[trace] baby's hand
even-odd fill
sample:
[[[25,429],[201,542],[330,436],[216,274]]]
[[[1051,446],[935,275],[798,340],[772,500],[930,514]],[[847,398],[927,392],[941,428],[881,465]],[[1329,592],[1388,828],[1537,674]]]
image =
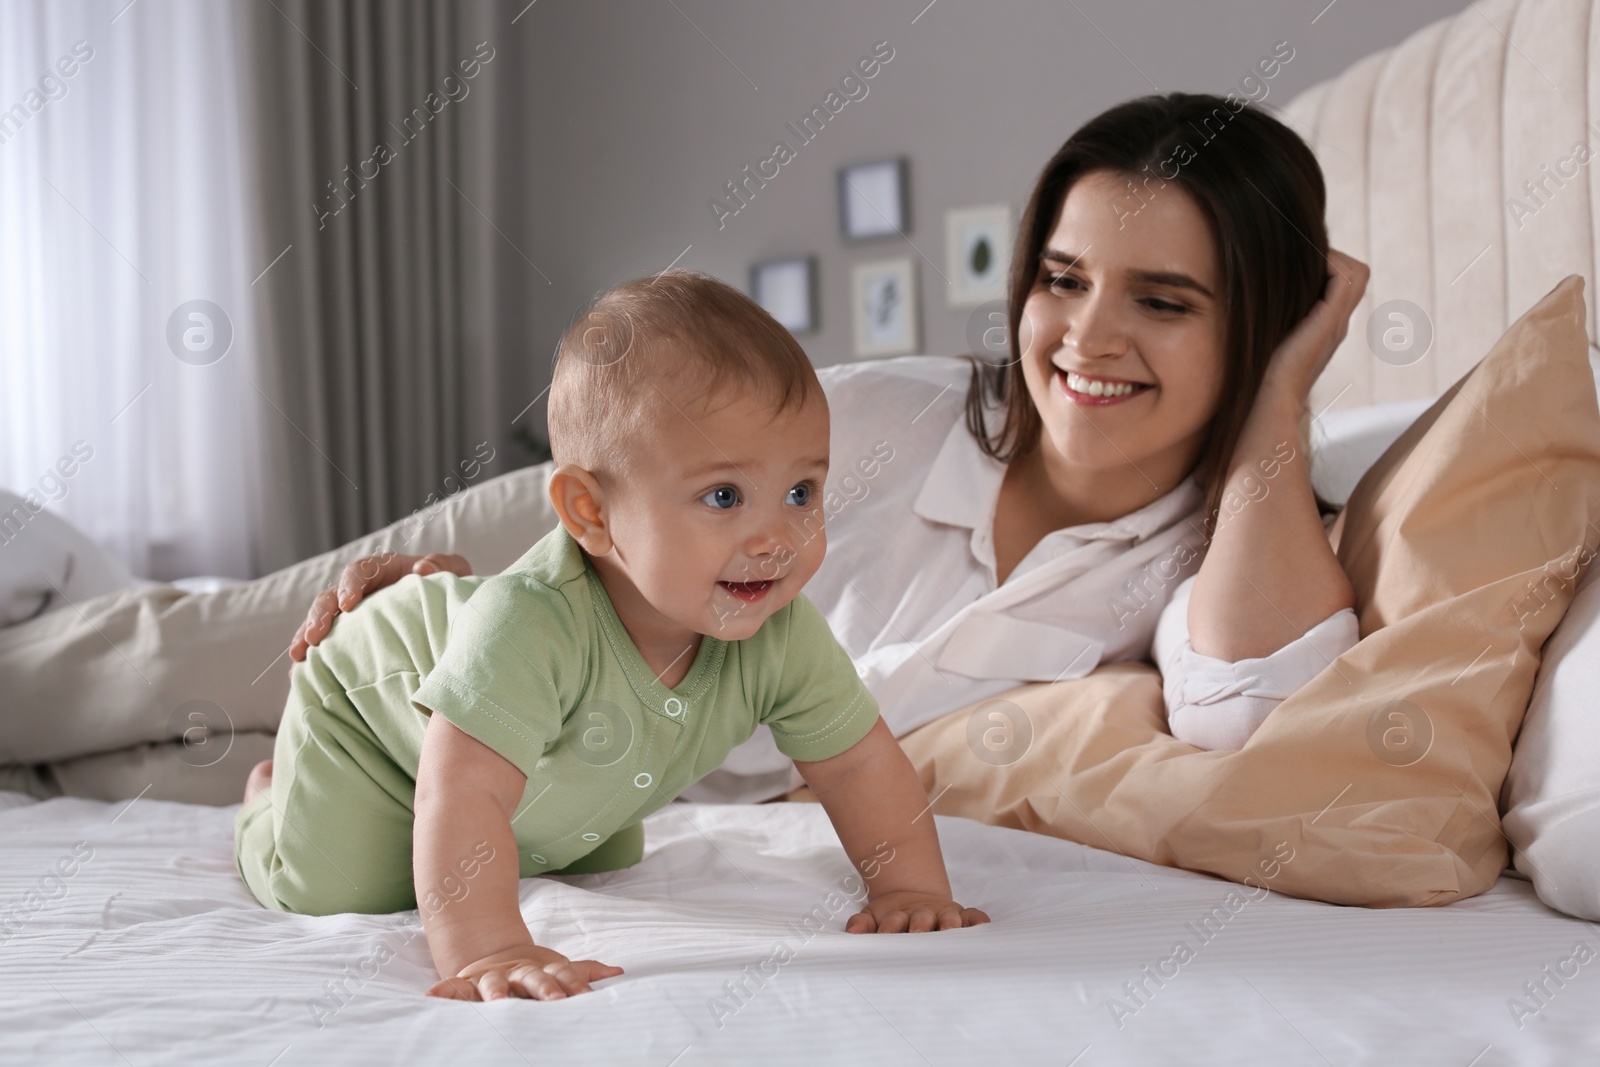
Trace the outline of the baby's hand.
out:
[[[987,913],[975,908],[964,908],[952,900],[913,891],[890,891],[870,899],[863,910],[852,917],[847,923],[846,933],[897,933],[955,929],[991,922]]]
[[[464,967],[454,976],[434,983],[427,995],[460,1000],[495,1000],[510,996],[529,999],[552,1000],[591,991],[590,982],[621,975],[624,969],[590,960],[572,961],[558,952],[534,945],[526,945],[494,953]]]

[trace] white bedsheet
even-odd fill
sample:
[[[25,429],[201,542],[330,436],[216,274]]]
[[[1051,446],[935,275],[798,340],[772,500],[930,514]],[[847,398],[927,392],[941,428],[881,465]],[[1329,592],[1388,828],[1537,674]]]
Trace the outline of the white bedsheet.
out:
[[[650,818],[644,863],[621,873],[523,881],[522,908],[538,942],[626,967],[626,974],[568,1001],[465,1004],[423,998],[433,973],[415,914],[307,918],[265,911],[250,899],[231,863],[232,810],[138,800],[129,805],[0,795],[0,1005],[0,1061],[140,1064],[234,1063],[260,1067],[331,1063],[591,1063],[686,1067],[698,1063],[1045,1064],[1439,1064],[1453,1067],[1600,1062],[1600,957],[1580,965],[1520,1027],[1508,1004],[1549,965],[1554,973],[1580,942],[1600,951],[1600,931],[1542,906],[1525,882],[1504,878],[1488,895],[1441,909],[1367,912],[1269,895],[1242,908],[1204,942],[1193,929],[1234,886],[1048,838],[941,817],[938,823],[959,899],[991,911],[993,926],[923,936],[846,936],[842,908],[828,931],[805,938],[798,920],[849,878],[849,866],[817,805],[672,805]],[[1139,1004],[1123,991],[1181,941],[1196,954]],[[61,886],[46,875],[76,848],[86,859]],[[766,964],[768,976],[735,999],[724,985]],[[1137,1010],[1115,1020],[1112,997]]]

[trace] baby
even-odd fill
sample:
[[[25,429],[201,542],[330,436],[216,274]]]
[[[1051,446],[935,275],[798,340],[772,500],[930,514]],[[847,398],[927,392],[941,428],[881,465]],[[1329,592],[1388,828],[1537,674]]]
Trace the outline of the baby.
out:
[[[547,488],[561,524],[498,577],[411,576],[369,598],[295,668],[273,759],[254,769],[236,825],[236,860],[245,882],[264,906],[307,914],[419,910],[440,979],[428,992],[457,999],[562,998],[623,971],[535,945],[519,911],[518,876],[613,870],[641,860],[644,819],[721,762],[763,723],[822,803],[850,858],[865,875],[869,899],[845,927],[851,933],[945,930],[989,921],[985,913],[953,902],[934,825],[917,776],[818,610],[799,593],[824,558],[822,490],[828,466],[829,422],[826,400],[809,360],[790,335],[750,299],[715,279],[679,269],[606,292],[562,337],[549,398],[549,435],[556,465]]]

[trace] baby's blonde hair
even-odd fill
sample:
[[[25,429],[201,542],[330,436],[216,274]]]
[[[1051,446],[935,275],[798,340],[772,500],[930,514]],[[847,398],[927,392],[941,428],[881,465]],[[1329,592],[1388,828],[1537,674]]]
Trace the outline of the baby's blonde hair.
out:
[[[616,286],[597,297],[571,324],[560,340],[548,402],[548,430],[553,460],[581,466],[603,480],[626,476],[637,450],[633,442],[639,430],[690,395],[703,405],[730,387],[761,398],[777,413],[824,394],[808,357],[791,335],[752,299],[725,283],[697,271],[676,269]],[[680,401],[672,401],[655,387],[670,382]],[[686,418],[694,413],[679,406]]]

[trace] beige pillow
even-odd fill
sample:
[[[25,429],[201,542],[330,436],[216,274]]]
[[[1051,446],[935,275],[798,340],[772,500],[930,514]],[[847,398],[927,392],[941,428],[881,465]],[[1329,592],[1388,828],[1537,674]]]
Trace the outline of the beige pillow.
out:
[[[1582,279],[1573,275],[1513,325],[1484,360],[1417,420],[1362,479],[1331,535],[1354,585],[1363,640],[1277,708],[1240,752],[1201,752],[1167,735],[1159,676],[1147,665],[1118,665],[1072,682],[1028,686],[930,724],[902,740],[939,812],[1056,835],[1150,861],[1206,872],[1303,897],[1368,906],[1434,905],[1482,892],[1495,882],[1508,857],[1495,806],[1539,663],[1540,649],[1570,603],[1574,584],[1559,576],[1573,557],[1592,551],[1600,524],[1600,415],[1587,357]]]

